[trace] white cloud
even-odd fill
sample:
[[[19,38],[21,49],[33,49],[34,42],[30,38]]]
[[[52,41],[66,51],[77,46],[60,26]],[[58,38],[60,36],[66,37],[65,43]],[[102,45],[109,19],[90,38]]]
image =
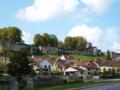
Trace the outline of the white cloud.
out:
[[[120,51],[120,43],[117,42],[120,42],[119,37],[120,30],[119,32],[119,30],[115,28],[101,29],[100,27],[96,26],[89,26],[85,24],[81,24],[83,25],[78,25],[74,27],[69,31],[68,36],[72,36],[73,37],[78,36],[82,36],[86,38],[88,42],[90,42],[95,46],[96,46],[104,51],[108,50],[109,49],[117,52]]]
[[[113,51],[120,53],[120,43],[118,42],[114,42],[112,48]]]
[[[88,12],[93,11],[99,14],[101,14],[105,12],[112,6],[113,2],[113,0],[80,0],[81,2],[87,6],[87,7],[84,8],[84,10]]]
[[[25,31],[22,31],[23,35],[22,40],[26,41],[24,42],[26,43],[30,41],[30,38],[33,36],[31,34]]]
[[[119,41],[119,33],[118,35],[119,31],[117,28],[110,28],[108,29],[107,29],[106,33],[106,37],[113,43],[115,41]]]
[[[114,1],[115,0],[34,0],[33,4],[29,6],[24,7],[26,8],[21,8],[20,11],[19,9],[16,15],[19,18],[23,20],[31,22],[42,21],[49,20],[57,17],[63,15],[70,14],[71,16],[71,12],[75,11],[81,15],[85,13],[86,13],[86,14],[95,12],[96,13],[101,14],[107,11],[112,5]],[[80,12],[83,11],[82,13]],[[83,7],[82,5],[83,3]]]
[[[71,37],[78,36],[82,36],[86,38],[87,40],[88,41],[93,43],[93,45],[99,45],[101,41],[102,30],[98,27],[94,26],[96,27],[92,27],[85,25],[87,24],[82,24],[84,25],[79,25],[72,28],[69,33],[68,36],[73,36]]]
[[[76,7],[79,3],[79,0],[34,0],[34,1],[33,5],[29,6],[28,6],[25,8],[21,9],[18,11],[16,16],[21,19],[34,22],[35,21],[40,21],[47,20],[53,18],[54,18],[62,14],[66,14],[66,13],[74,11]]]

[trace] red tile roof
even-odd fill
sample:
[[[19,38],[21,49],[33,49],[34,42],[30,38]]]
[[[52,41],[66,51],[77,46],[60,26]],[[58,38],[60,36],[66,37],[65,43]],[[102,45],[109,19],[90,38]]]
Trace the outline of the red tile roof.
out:
[[[34,63],[38,63],[39,61],[39,63],[45,60],[46,60],[51,64],[55,63],[53,62],[55,61],[48,59],[50,58],[45,57],[35,56],[36,57],[32,58],[32,60]]]
[[[105,66],[112,67],[120,67],[120,61],[112,60],[104,60],[100,62],[97,63],[101,66]]]
[[[77,60],[74,64],[74,66],[82,66],[88,68],[98,68],[97,64],[93,61],[83,61]]]

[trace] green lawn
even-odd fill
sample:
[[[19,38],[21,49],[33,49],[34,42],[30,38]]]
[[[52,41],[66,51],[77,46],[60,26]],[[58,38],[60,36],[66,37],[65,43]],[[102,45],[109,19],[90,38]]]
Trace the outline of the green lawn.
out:
[[[82,55],[78,54],[80,55],[77,54],[75,55],[69,55],[75,58],[76,60],[80,59],[79,60],[89,61],[88,60],[92,61],[99,60],[105,60],[105,56],[98,56],[86,55]],[[53,60],[57,60],[60,59],[61,56],[53,55],[52,55],[47,54],[43,56],[46,56]]]
[[[75,83],[71,84],[59,85],[47,87],[38,87],[34,89],[37,90],[62,90],[66,89],[71,88],[83,87],[87,87],[91,85],[94,85],[104,83],[109,83],[114,81],[104,81],[100,80],[102,81],[98,80],[100,81],[92,81],[84,83]]]
[[[92,60],[90,61],[97,60],[105,60],[105,56],[97,56],[85,55],[81,55],[75,54],[77,55],[72,55],[74,58],[82,60]]]

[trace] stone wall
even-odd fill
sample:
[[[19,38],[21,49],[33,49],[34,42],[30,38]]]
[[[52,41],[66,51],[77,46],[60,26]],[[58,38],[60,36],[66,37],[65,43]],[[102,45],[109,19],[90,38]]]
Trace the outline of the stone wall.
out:
[[[98,55],[97,48],[87,48],[82,51],[74,50],[66,50],[60,49],[53,47],[42,47],[41,49],[43,53],[52,54],[62,55],[62,54],[66,55],[71,54],[75,54],[88,55]]]

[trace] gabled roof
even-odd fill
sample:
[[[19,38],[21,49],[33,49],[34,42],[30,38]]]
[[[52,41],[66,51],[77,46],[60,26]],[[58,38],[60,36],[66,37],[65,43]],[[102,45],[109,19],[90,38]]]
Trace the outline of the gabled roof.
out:
[[[77,60],[74,64],[74,66],[82,66],[86,68],[99,68],[97,64],[93,61],[83,61]]]
[[[65,60],[65,58],[63,54],[60,59],[63,60]]]
[[[101,66],[114,67],[119,67],[120,69],[120,61],[112,60],[104,60],[100,62],[96,62]]]
[[[70,63],[67,61],[57,61],[56,64],[60,67],[69,67]]]
[[[55,62],[46,57],[34,56],[36,57],[32,58],[32,61],[36,64],[43,62],[44,60],[48,61],[52,66],[53,64]]]
[[[81,68],[77,67],[70,67],[64,71],[67,72],[74,72],[81,71],[85,71]]]

